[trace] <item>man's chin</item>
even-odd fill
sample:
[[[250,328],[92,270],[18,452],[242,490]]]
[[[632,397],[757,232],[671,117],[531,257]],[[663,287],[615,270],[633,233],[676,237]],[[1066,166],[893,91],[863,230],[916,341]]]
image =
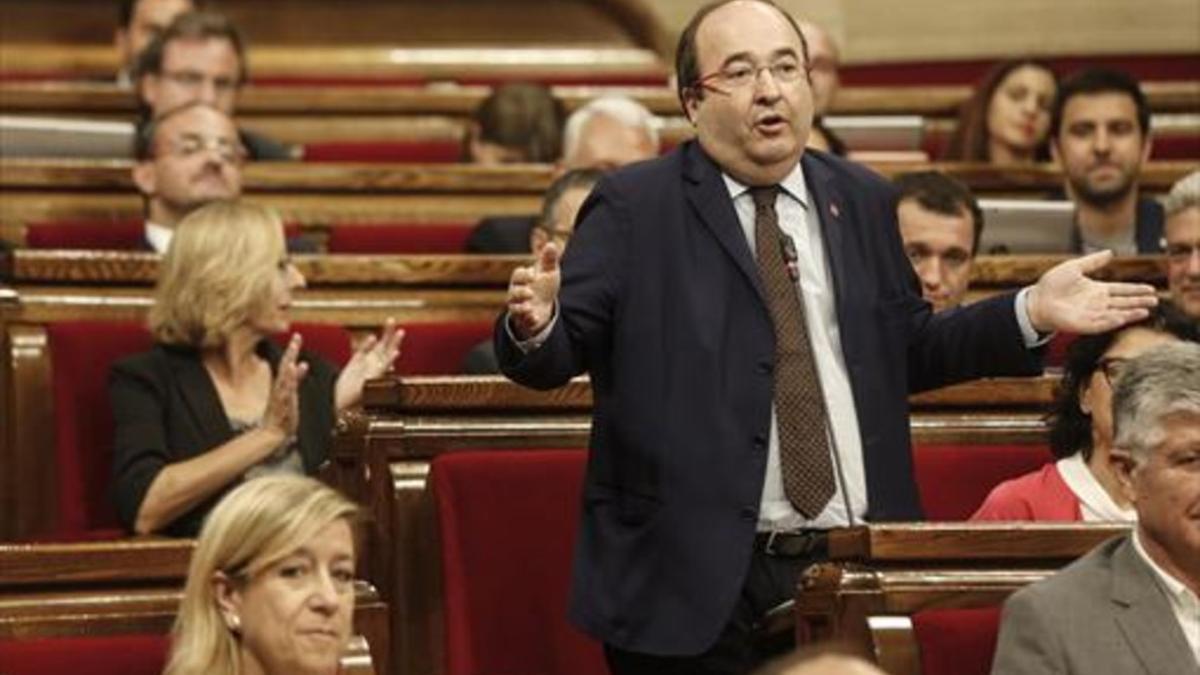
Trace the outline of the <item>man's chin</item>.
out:
[[[1119,184],[1097,185],[1086,183],[1075,186],[1075,193],[1085,202],[1096,207],[1105,207],[1116,203],[1127,197],[1134,189],[1134,181],[1123,181]]]

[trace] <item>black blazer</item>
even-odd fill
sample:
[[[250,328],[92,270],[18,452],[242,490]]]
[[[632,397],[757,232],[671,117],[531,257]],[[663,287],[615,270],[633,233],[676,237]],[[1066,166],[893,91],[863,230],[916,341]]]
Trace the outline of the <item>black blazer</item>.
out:
[[[131,532],[148,487],[165,465],[195,457],[232,439],[235,435],[197,349],[159,344],[149,351],[117,361],[110,374],[109,391],[115,426],[113,475],[114,497],[121,522]],[[300,386],[300,420],[297,435],[305,472],[313,475],[328,455],[334,422],[333,397],[336,369],[317,355],[302,353],[301,360],[309,363],[309,370]],[[233,484],[185,513],[162,532],[172,536],[196,536],[206,515]],[[259,354],[268,360],[274,373],[283,349],[269,339],[258,345]]]
[[[766,466],[773,384],[774,334],[754,261],[718,168],[694,141],[662,157],[624,168],[604,178],[582,207],[576,232],[564,258],[559,320],[542,348],[523,355],[508,338],[500,317],[494,336],[502,371],[520,384],[542,389],[558,387],[575,375],[589,371],[594,395],[593,419],[581,525],[577,538],[571,608],[572,619],[593,636],[623,649],[656,654],[696,654],[711,645],[731,613],[749,563]],[[920,513],[910,460],[908,393],[987,374],[1038,372],[1037,357],[1024,347],[1010,294],[935,316],[921,299],[916,277],[902,250],[891,185],[863,167],[814,151],[806,151],[801,162],[814,207],[818,210],[834,290],[842,345],[860,426],[871,520],[919,519]]]

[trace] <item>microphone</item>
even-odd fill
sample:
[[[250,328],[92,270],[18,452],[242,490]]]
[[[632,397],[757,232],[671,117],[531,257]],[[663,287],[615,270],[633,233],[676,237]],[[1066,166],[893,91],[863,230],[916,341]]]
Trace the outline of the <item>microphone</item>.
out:
[[[793,238],[789,235],[781,231],[779,241],[780,243],[781,255],[788,271],[789,277],[793,282],[798,282],[800,278],[798,264],[798,252]]]

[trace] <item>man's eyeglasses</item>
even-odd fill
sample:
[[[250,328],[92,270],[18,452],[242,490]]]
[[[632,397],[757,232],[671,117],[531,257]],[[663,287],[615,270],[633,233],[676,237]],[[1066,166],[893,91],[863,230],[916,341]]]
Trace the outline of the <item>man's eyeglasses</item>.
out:
[[[1168,243],[1165,247],[1166,256],[1171,260],[1177,262],[1182,262],[1187,260],[1200,251],[1200,241],[1190,243],[1184,242],[1172,243]]]
[[[741,62],[728,65],[719,71],[702,76],[695,83],[694,88],[706,88],[722,94],[729,94],[732,90],[743,89],[756,83],[762,71],[768,71],[777,83],[789,84],[798,81],[806,72],[797,59],[786,58],[767,65],[756,65]],[[721,87],[713,83],[718,81]]]
[[[212,83],[214,90],[220,94],[232,93],[237,89],[240,83],[236,78],[223,77],[219,76],[211,78],[200,72],[191,70],[180,70],[176,71],[162,71],[161,77],[170,80],[180,86],[190,89],[198,89],[207,81]]]
[[[1104,376],[1110,388],[1114,386],[1116,382],[1120,377],[1127,364],[1129,359],[1122,357],[1103,357],[1097,363],[1097,368]]]
[[[206,137],[193,134],[189,134],[172,140],[169,144],[170,153],[178,157],[189,158],[208,150],[215,152],[219,159],[225,162],[239,165],[245,162],[248,156],[247,152],[240,142],[224,137]]]

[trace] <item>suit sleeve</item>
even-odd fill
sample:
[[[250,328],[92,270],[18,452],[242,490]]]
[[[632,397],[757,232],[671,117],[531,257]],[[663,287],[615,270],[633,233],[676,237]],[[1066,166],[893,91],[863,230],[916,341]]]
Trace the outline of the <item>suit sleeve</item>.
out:
[[[628,219],[622,200],[603,181],[587,199],[578,216],[576,231],[562,261],[562,284],[559,295],[559,316],[550,334],[541,346],[527,353],[522,352],[512,340],[504,326],[506,315],[502,313],[495,326],[494,342],[501,371],[512,380],[534,389],[551,389],[563,385],[572,377],[591,370],[592,366],[608,360],[596,358],[611,348],[614,321],[619,313],[623,282],[621,274],[626,256]]]
[[[1037,593],[1037,587],[1030,587],[1016,593],[1005,603],[998,640],[997,650],[990,675],[1040,675],[1067,674],[1068,672],[1051,613]]]
[[[163,467],[173,460],[167,449],[165,424],[165,384],[151,376],[148,369],[118,362],[110,373],[109,394],[114,423],[113,460],[113,496],[120,521],[127,530],[132,531],[142,502],[151,484]]]

